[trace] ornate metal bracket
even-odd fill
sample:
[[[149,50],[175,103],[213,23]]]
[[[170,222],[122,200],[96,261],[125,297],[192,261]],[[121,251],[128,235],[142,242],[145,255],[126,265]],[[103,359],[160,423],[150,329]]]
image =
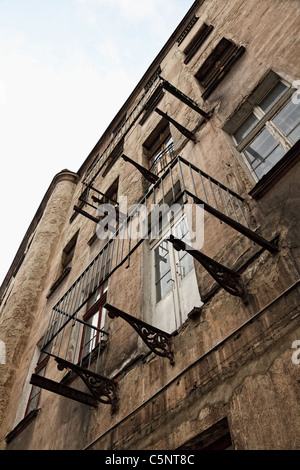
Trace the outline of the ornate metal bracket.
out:
[[[178,239],[171,234],[167,240],[171,242],[177,251],[186,251],[198,261],[210,274],[216,281],[219,285],[223,287],[226,291],[235,296],[244,297],[244,290],[240,282],[240,275],[212,259],[199,251],[194,249],[183,241]]]
[[[159,177],[142,166],[140,165],[136,162],[125,155],[123,153],[122,157],[125,162],[129,162],[139,170],[147,180],[154,184],[158,181]]]
[[[76,365],[65,360],[58,358],[54,358],[58,364],[58,370],[70,369],[81,378],[97,401],[102,403],[112,405],[112,412],[115,412],[117,410],[118,400],[117,396],[116,391],[117,384],[112,380]]]
[[[171,335],[128,314],[114,307],[109,304],[105,304],[104,307],[108,312],[109,317],[113,319],[113,318],[120,317],[126,321],[134,328],[145,343],[149,348],[152,351],[156,354],[169,359],[171,364],[174,365],[174,355],[172,350],[171,339]]]

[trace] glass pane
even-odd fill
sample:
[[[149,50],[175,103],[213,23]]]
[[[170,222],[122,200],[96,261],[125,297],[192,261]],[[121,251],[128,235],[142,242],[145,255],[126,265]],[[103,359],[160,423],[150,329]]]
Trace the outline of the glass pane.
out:
[[[295,144],[300,138],[300,124],[298,124],[298,126],[290,133],[288,137],[290,142],[293,144]]]
[[[171,275],[170,266],[170,262],[168,242],[163,240],[162,242],[155,250],[155,274],[156,294],[156,298],[157,302],[163,298],[167,293],[171,291],[172,287]]]
[[[167,241],[163,241],[155,250],[155,262],[156,282],[158,282],[170,269],[169,248],[168,243]]]
[[[272,89],[268,94],[259,104],[259,106],[265,113],[269,111],[275,104],[288,88],[288,87],[281,82],[278,82]]]
[[[194,265],[192,256],[185,251],[179,251],[179,269],[181,278],[185,277],[194,267]],[[186,217],[185,216],[175,228],[175,236],[190,245],[190,236]]]
[[[258,178],[260,178],[265,174],[283,157],[285,153],[285,151],[282,147],[278,145],[278,147],[255,169],[255,173],[257,174]]]
[[[171,278],[171,272],[169,271],[156,285],[156,298],[157,302],[161,300],[164,297],[172,290],[173,286],[173,282]]]
[[[245,153],[250,163],[254,168],[266,158],[278,145],[278,143],[268,130],[265,128],[256,138],[245,150]]]
[[[259,121],[253,113],[251,113],[248,117],[242,124],[235,132],[233,135],[236,140],[238,144],[242,141],[255,126],[258,122]]]
[[[187,243],[191,242],[190,241],[189,232],[186,218],[185,216],[175,228],[175,237],[181,240],[182,239]]]
[[[281,110],[275,117],[272,121],[288,138],[289,135],[295,128],[300,122],[300,108],[299,104],[296,104],[291,101],[289,101]]]
[[[184,254],[180,257],[179,262],[180,272],[181,278],[184,278],[194,267],[193,258],[188,252],[184,252]]]
[[[90,325],[94,327],[98,327],[98,324],[99,314],[97,311],[97,313],[89,318],[86,322],[88,325],[85,326],[84,331],[83,346],[82,357],[86,356],[89,353],[94,349],[97,343],[96,344],[97,334],[98,334],[97,330],[88,326],[89,325]]]

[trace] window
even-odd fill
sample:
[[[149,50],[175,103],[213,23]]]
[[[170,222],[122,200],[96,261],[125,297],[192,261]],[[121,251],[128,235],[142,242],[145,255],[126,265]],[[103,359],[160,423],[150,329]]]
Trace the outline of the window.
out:
[[[208,26],[208,25],[204,23],[196,34],[194,38],[192,40],[184,50],[184,55],[185,53],[186,57],[184,61],[185,64],[189,63],[192,58],[196,53],[197,51],[212,31],[213,30],[213,26]]]
[[[195,75],[204,90],[202,97],[204,99],[208,98],[217,86],[226,75],[234,64],[241,56],[245,52],[245,48],[243,46],[239,47],[231,41],[225,38],[223,38],[208,57]]]
[[[150,171],[158,175],[164,171],[169,164],[173,159],[175,155],[174,150],[174,145],[172,137],[170,132],[169,125],[164,125],[164,127],[160,124],[144,145],[149,161],[149,167]]]
[[[100,347],[103,336],[99,330],[104,327],[106,310],[102,307],[106,302],[107,282],[103,283],[91,297],[88,302],[87,306],[87,310],[82,320],[87,324],[84,325],[81,342],[80,354],[79,361],[81,361],[93,351],[98,345]]]
[[[72,238],[63,251],[62,262],[62,272],[64,272],[67,268],[71,268],[73,256],[74,256],[75,248],[77,240],[78,235],[78,231],[74,237],[72,237]]]
[[[195,450],[234,450],[234,445],[232,441],[227,418],[224,418],[206,430],[199,434],[189,441],[176,450],[184,450],[188,451]]]
[[[78,230],[77,232],[71,239],[64,249],[62,255],[61,263],[56,280],[50,288],[47,298],[49,298],[56,289],[70,272],[72,265],[72,261],[74,256],[75,248],[79,232]]]
[[[182,251],[175,253],[171,244],[167,241],[163,240],[154,251],[155,261],[155,275],[156,297],[156,302],[158,302],[168,294],[173,288],[174,277],[179,276],[181,280],[194,268],[193,258],[186,251]],[[173,228],[175,237],[188,243],[190,243],[190,239],[186,216]],[[172,263],[172,257],[178,262]]]
[[[278,79],[271,88],[266,89],[261,84],[259,92],[256,92],[256,100],[250,111],[244,119],[238,125],[232,133],[238,151],[244,155],[249,165],[257,180],[261,179],[286,153],[300,138],[300,105],[294,103],[292,97],[293,89],[286,83]]]

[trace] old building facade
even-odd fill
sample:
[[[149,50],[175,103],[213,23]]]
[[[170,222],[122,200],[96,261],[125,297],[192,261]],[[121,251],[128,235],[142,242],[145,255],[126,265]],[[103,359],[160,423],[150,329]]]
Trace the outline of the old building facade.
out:
[[[294,0],[228,0],[196,0],[78,171],[64,170],[55,176],[40,205],[1,288],[0,331],[0,440],[2,449],[184,450],[221,449],[300,449],[300,412],[299,408],[300,350],[299,301],[300,297],[299,208],[300,99],[298,92],[300,75],[298,53],[300,4]]]

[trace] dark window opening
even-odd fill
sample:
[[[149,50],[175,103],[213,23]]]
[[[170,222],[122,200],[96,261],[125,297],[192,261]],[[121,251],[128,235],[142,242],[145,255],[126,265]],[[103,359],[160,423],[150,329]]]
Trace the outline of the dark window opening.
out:
[[[231,41],[223,38],[218,44],[197,72],[195,76],[198,80],[200,84],[204,89],[204,92],[201,97],[204,99],[208,98],[213,91],[223,79],[240,56],[245,52],[245,48],[243,46],[239,47]]]
[[[75,248],[79,232],[79,230],[71,239],[66,246],[63,251],[62,260],[62,266],[61,271],[64,272],[67,268],[71,268],[75,250]]]
[[[230,433],[228,422],[227,418],[224,418],[212,426],[178,448],[177,450],[234,450],[234,447]]]
[[[144,114],[139,123],[141,125],[143,125],[154,110],[158,104],[162,99],[164,97],[164,93],[162,89],[162,88],[159,87],[153,94],[150,99],[149,99],[145,105],[144,110],[145,110]]]
[[[113,150],[107,159],[103,170],[102,176],[105,177],[113,166],[117,160],[122,154],[124,149],[124,139],[123,137]]]
[[[174,145],[172,137],[170,130],[169,124],[166,125],[165,120],[162,120],[153,133],[149,137],[144,144],[144,149],[147,156],[149,160],[149,170],[153,173],[157,175],[163,172],[173,159],[175,155],[174,149]]]
[[[213,26],[208,26],[208,25],[204,23],[199,30],[195,36],[192,40],[184,50],[184,54],[186,55],[184,62],[186,64],[190,61],[200,47],[212,31],[213,30]]]

